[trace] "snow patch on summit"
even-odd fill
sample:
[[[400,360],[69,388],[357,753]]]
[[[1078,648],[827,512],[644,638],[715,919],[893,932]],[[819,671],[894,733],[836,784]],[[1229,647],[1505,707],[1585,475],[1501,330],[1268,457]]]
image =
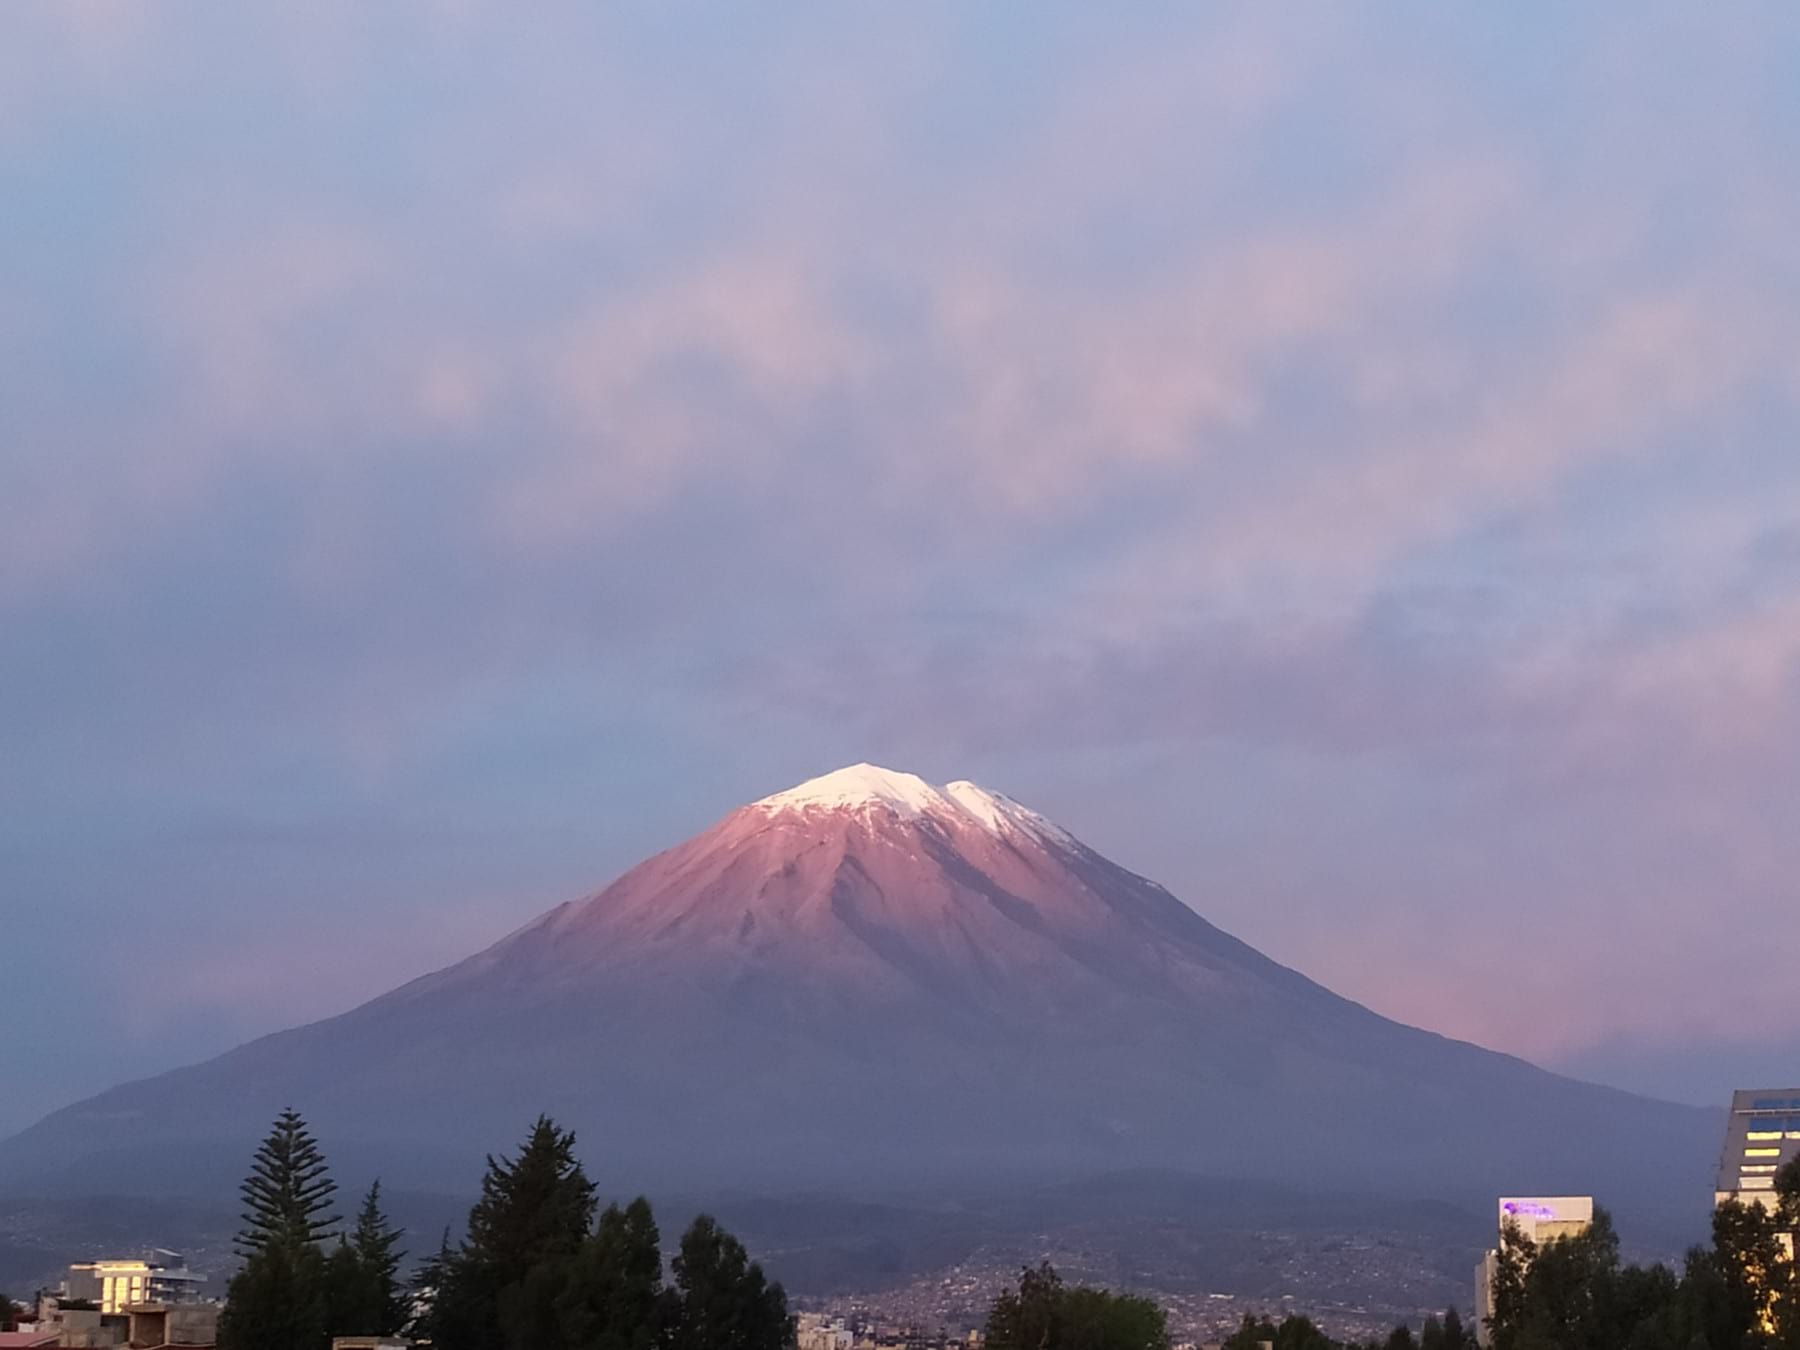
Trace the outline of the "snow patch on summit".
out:
[[[790,807],[820,806],[830,808],[884,805],[909,818],[943,809],[950,804],[939,791],[916,775],[890,770],[868,763],[859,763],[810,780],[760,800],[755,805],[775,810]]]
[[[1045,817],[1010,798],[963,779],[939,788],[912,774],[862,762],[807,781],[752,804],[769,812],[811,808],[861,810],[881,806],[906,819],[928,818],[965,824],[971,822],[996,835],[1021,832],[1039,839],[1064,844],[1075,843],[1073,837]]]
[[[958,780],[947,784],[943,791],[959,808],[995,833],[1004,833],[1011,829],[1019,829],[1042,838],[1050,838],[1065,843],[1074,843],[1073,837],[1047,818],[1003,794],[986,789],[968,780]]]

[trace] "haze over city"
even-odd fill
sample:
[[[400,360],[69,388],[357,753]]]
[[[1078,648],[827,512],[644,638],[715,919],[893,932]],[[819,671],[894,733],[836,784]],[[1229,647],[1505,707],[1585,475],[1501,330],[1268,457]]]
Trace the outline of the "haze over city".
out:
[[[1265,954],[1388,1017],[1666,1100],[1722,1107],[1735,1085],[1793,1079],[1800,1015],[1753,963],[1799,943],[1795,659],[1799,657],[1800,111],[1793,12],[1665,6],[1278,12],[1268,7],[553,8],[533,21],[483,6],[213,8],[79,4],[9,6],[0,51],[0,883],[11,961],[0,984],[0,1136],[88,1095],[353,1006],[471,953],[755,799],[862,760],[1016,796]]]

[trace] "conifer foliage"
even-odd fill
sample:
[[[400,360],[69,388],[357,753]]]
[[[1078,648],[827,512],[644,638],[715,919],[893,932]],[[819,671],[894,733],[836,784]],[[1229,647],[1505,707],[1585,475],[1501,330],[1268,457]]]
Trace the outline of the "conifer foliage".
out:
[[[401,1287],[399,1268],[404,1255],[398,1247],[404,1235],[390,1224],[380,1205],[380,1180],[375,1181],[365,1197],[353,1231],[341,1240],[327,1262],[327,1296],[329,1319],[334,1335],[379,1336],[397,1334],[407,1321],[408,1304]]]
[[[381,1210],[379,1181],[370,1187],[352,1233],[340,1237],[329,1256],[321,1249],[339,1220],[329,1212],[336,1189],[324,1157],[297,1112],[283,1111],[255,1156],[243,1190],[245,1227],[237,1242],[245,1263],[230,1282],[219,1328],[219,1350],[321,1350],[332,1336],[389,1334],[399,1330],[407,1312],[398,1287],[401,1237]]]
[[[329,1334],[326,1260],[315,1243],[297,1241],[279,1234],[249,1258],[230,1282],[218,1330],[218,1350],[320,1350]]]
[[[231,1281],[219,1331],[218,1350],[323,1350],[333,1336],[386,1336],[405,1330],[439,1350],[787,1350],[794,1338],[783,1286],[769,1281],[739,1241],[706,1215],[695,1220],[683,1237],[666,1287],[660,1233],[648,1200],[608,1206],[595,1222],[596,1192],[574,1151],[575,1137],[544,1116],[536,1121],[514,1157],[489,1157],[480,1198],[470,1212],[466,1239],[453,1246],[448,1232],[404,1293],[399,1278],[402,1235],[383,1213],[379,1181],[369,1187],[352,1228],[326,1250],[336,1219],[327,1216],[335,1190],[323,1157],[296,1112],[280,1116],[245,1182],[244,1265]]]
[[[1023,1270],[1017,1288],[1003,1293],[992,1308],[987,1324],[987,1343],[991,1350],[1168,1350],[1170,1343],[1164,1312],[1150,1300],[1093,1288],[1067,1286],[1048,1262]]]
[[[441,1272],[440,1286],[426,1331],[437,1350],[489,1350],[507,1343],[505,1324],[532,1320],[536,1303],[543,1298],[550,1272],[575,1254],[586,1238],[596,1205],[595,1189],[574,1153],[575,1136],[540,1115],[515,1158],[489,1156],[480,1198],[470,1213],[467,1239]],[[533,1287],[529,1298],[525,1287],[529,1277]]]
[[[782,1286],[770,1282],[736,1239],[704,1215],[688,1229],[673,1264],[674,1287],[665,1287],[659,1231],[650,1203],[641,1196],[623,1208],[611,1204],[594,1223],[595,1190],[574,1154],[574,1136],[540,1117],[514,1158],[489,1159],[480,1199],[471,1212],[466,1240],[459,1249],[446,1245],[422,1267],[415,1286],[428,1306],[413,1330],[439,1350],[781,1350],[791,1344],[793,1326]]]
[[[677,1295],[671,1302],[667,1344],[671,1350],[773,1350],[787,1343],[790,1326],[785,1293],[780,1285],[768,1283],[759,1265],[749,1261],[743,1245],[708,1216],[701,1215],[689,1228],[672,1263]]]
[[[250,1173],[241,1189],[244,1229],[237,1237],[238,1254],[248,1259],[277,1240],[306,1244],[328,1237],[340,1219],[329,1212],[337,1188],[326,1163],[300,1114],[290,1108],[282,1112],[254,1157]]]

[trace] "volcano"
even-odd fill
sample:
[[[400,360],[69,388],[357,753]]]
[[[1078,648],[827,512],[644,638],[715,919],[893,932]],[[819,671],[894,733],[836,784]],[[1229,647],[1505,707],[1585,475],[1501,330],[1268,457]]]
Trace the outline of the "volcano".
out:
[[[1145,1167],[1319,1187],[1475,1198],[1502,1192],[1599,1194],[1623,1210],[1678,1210],[1704,1203],[1714,1116],[1574,1081],[1509,1057],[1388,1020],[1256,952],[1165,890],[1109,861],[1039,813],[965,780],[937,787],[909,774],[858,764],[748,805],[587,898],[558,906],[484,951],[345,1013],[65,1108],[0,1146],[0,1187],[189,1190],[227,1185],[271,1116],[290,1103],[302,1111],[339,1160],[405,1185],[469,1185],[485,1152],[508,1147],[540,1110],[577,1129],[595,1174],[644,1187],[812,1187],[1086,1175]]]

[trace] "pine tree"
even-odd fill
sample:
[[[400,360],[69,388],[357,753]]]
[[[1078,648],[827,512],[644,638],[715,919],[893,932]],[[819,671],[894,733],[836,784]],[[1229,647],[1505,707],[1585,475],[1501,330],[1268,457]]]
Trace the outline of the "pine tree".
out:
[[[793,1328],[782,1285],[768,1283],[760,1266],[749,1261],[743,1245],[708,1216],[698,1216],[683,1237],[673,1265],[677,1293],[670,1304],[669,1350],[779,1350],[788,1343]]]
[[[325,1260],[321,1274],[324,1325],[330,1336],[371,1334],[366,1325],[366,1313],[369,1300],[367,1283],[360,1260],[346,1238],[341,1236]]]
[[[380,1181],[374,1181],[366,1195],[348,1243],[358,1264],[360,1302],[354,1311],[359,1326],[334,1329],[334,1334],[375,1336],[396,1334],[408,1316],[408,1307],[397,1276],[405,1253],[398,1248],[404,1233],[391,1225],[380,1205]]]
[[[328,1237],[339,1218],[329,1212],[336,1188],[325,1161],[299,1113],[288,1108],[279,1117],[253,1159],[251,1172],[241,1187],[245,1228],[235,1240],[240,1256],[250,1257],[279,1238],[303,1245]]]
[[[652,1350],[660,1341],[663,1317],[663,1290],[660,1236],[649,1201],[641,1196],[623,1210],[613,1204],[602,1214],[595,1232],[568,1263],[568,1278],[555,1306],[556,1326],[567,1350]]]
[[[594,1188],[574,1154],[574,1136],[541,1115],[515,1159],[489,1157],[481,1197],[470,1212],[467,1239],[447,1267],[432,1321],[436,1350],[489,1350],[504,1343],[502,1312],[515,1310],[524,1284],[534,1268],[567,1260],[580,1248],[588,1233],[595,1207]]]
[[[316,1245],[279,1234],[251,1255],[230,1283],[218,1330],[218,1350],[319,1350],[328,1335],[326,1300],[326,1261]]]
[[[13,1303],[8,1296],[0,1293],[0,1332],[9,1331],[13,1329],[19,1316],[19,1306]]]
[[[447,1226],[443,1231],[439,1250],[421,1262],[411,1281],[412,1306],[418,1310],[407,1329],[410,1335],[416,1339],[440,1344],[442,1339],[438,1332],[438,1311],[440,1299],[456,1258],[456,1253],[450,1242],[450,1231]]]

